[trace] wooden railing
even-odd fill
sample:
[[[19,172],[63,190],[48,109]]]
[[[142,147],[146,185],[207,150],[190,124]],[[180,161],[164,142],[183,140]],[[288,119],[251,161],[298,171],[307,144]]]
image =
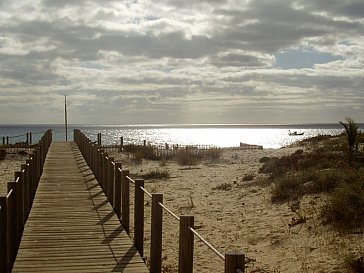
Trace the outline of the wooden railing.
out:
[[[186,215],[178,216],[175,214],[163,204],[163,194],[159,193],[149,193],[144,187],[144,179],[138,179],[134,180],[129,177],[129,171],[122,169],[121,163],[115,163],[114,158],[110,157],[100,146],[90,140],[79,130],[74,130],[74,139],[78,146],[88,165],[93,172],[100,185],[120,220],[126,232],[130,235],[130,183],[134,184],[135,189],[134,196],[134,245],[142,257],[144,256],[144,198],[146,194],[151,200],[151,228],[150,257],[149,264],[151,273],[162,273],[162,240],[163,210],[171,215],[175,220],[179,222],[179,252],[178,273],[193,273],[193,259],[194,237],[196,237],[215,253],[216,257],[224,261],[225,267],[225,273],[243,273],[245,269],[245,258],[244,254],[238,253],[227,253],[223,255],[200,235],[194,228],[194,216]]]
[[[34,148],[33,153],[29,155],[29,158],[24,165],[21,165],[21,170],[15,173],[14,181],[7,184],[8,190],[7,196],[0,197],[0,272],[11,272],[17,253],[23,231],[31,209],[38,184],[43,171],[43,167],[48,150],[52,140],[52,134],[51,130],[47,130],[39,142]]]

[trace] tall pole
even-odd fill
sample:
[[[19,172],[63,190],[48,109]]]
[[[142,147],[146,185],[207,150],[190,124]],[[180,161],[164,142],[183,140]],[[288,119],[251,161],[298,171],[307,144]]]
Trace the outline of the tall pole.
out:
[[[65,129],[66,143],[68,140],[68,131],[67,116],[67,105],[66,94],[65,96]]]

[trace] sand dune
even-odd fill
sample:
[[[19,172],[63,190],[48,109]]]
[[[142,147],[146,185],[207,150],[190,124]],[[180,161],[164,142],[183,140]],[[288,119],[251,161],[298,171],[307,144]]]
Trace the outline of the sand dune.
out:
[[[191,167],[180,166],[174,161],[153,161],[145,160],[141,163],[135,163],[131,156],[114,152],[109,154],[122,163],[124,169],[129,169],[132,177],[137,177],[152,170],[168,171],[171,178],[162,180],[147,180],[145,186],[148,191],[164,193],[164,204],[178,215],[194,215],[196,230],[223,254],[227,251],[241,251],[252,261],[248,265],[248,272],[344,272],[341,264],[343,255],[350,249],[364,249],[363,234],[339,235],[320,223],[319,207],[325,200],[325,195],[311,195],[302,199],[299,212],[308,219],[305,223],[290,228],[289,224],[295,215],[286,204],[272,204],[270,200],[270,186],[262,183],[264,176],[258,172],[261,165],[258,160],[265,156],[283,156],[293,152],[298,148],[283,148],[281,149],[247,150],[237,150],[226,149],[218,160],[213,161],[206,159]],[[163,251],[165,272],[177,272],[178,238],[178,224],[175,219],[165,213],[164,218]],[[223,272],[223,261],[196,239],[194,272]],[[20,170],[20,165],[25,163],[26,158],[18,155],[10,155],[0,163],[0,189],[3,196],[6,192],[6,182],[13,180],[15,170]],[[149,256],[148,249],[149,229],[149,201],[146,196],[146,246],[145,255]],[[244,181],[245,175],[251,175],[254,180]]]

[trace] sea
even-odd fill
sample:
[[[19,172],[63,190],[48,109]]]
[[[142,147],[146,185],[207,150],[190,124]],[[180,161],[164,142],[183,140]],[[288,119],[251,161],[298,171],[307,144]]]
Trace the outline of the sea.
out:
[[[132,143],[135,144],[141,144],[145,142],[152,145],[161,146],[166,144],[173,145],[195,145],[225,147],[237,147],[242,143],[256,145],[260,145],[264,148],[272,148],[276,149],[293,144],[298,141],[308,138],[320,135],[338,135],[345,131],[343,127],[340,123],[332,123],[328,124],[305,124],[283,125],[262,125],[240,124],[172,124],[132,125],[90,125],[72,124],[67,126],[67,141],[73,140],[73,129],[79,129],[89,137],[93,141],[97,141],[97,134],[101,133],[102,145],[118,145],[122,136],[124,144]],[[19,142],[25,142],[27,139],[27,133],[32,132],[32,143],[37,143],[47,129],[51,129],[53,134],[53,141],[66,141],[66,130],[65,125],[57,124],[41,125],[0,125],[0,146],[5,140],[12,144]],[[290,136],[288,132],[296,132],[303,135]],[[364,123],[358,123],[359,130],[364,130]]]

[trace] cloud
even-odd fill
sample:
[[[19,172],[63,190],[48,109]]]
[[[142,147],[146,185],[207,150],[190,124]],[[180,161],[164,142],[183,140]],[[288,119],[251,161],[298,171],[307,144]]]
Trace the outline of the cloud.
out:
[[[362,1],[343,1],[334,0],[310,1],[216,0],[212,1],[142,0],[127,1],[61,0],[14,1],[2,0],[0,5],[0,100],[2,107],[0,111],[0,123],[23,122],[18,114],[10,118],[13,109],[23,109],[34,113],[41,108],[53,114],[47,115],[34,115],[38,119],[32,123],[44,123],[42,119],[53,122],[62,122],[63,95],[68,94],[72,119],[76,123],[161,123],[165,122],[242,123],[282,123],[319,121],[323,122],[336,121],[350,115],[354,118],[362,118],[363,93],[364,29]]]

